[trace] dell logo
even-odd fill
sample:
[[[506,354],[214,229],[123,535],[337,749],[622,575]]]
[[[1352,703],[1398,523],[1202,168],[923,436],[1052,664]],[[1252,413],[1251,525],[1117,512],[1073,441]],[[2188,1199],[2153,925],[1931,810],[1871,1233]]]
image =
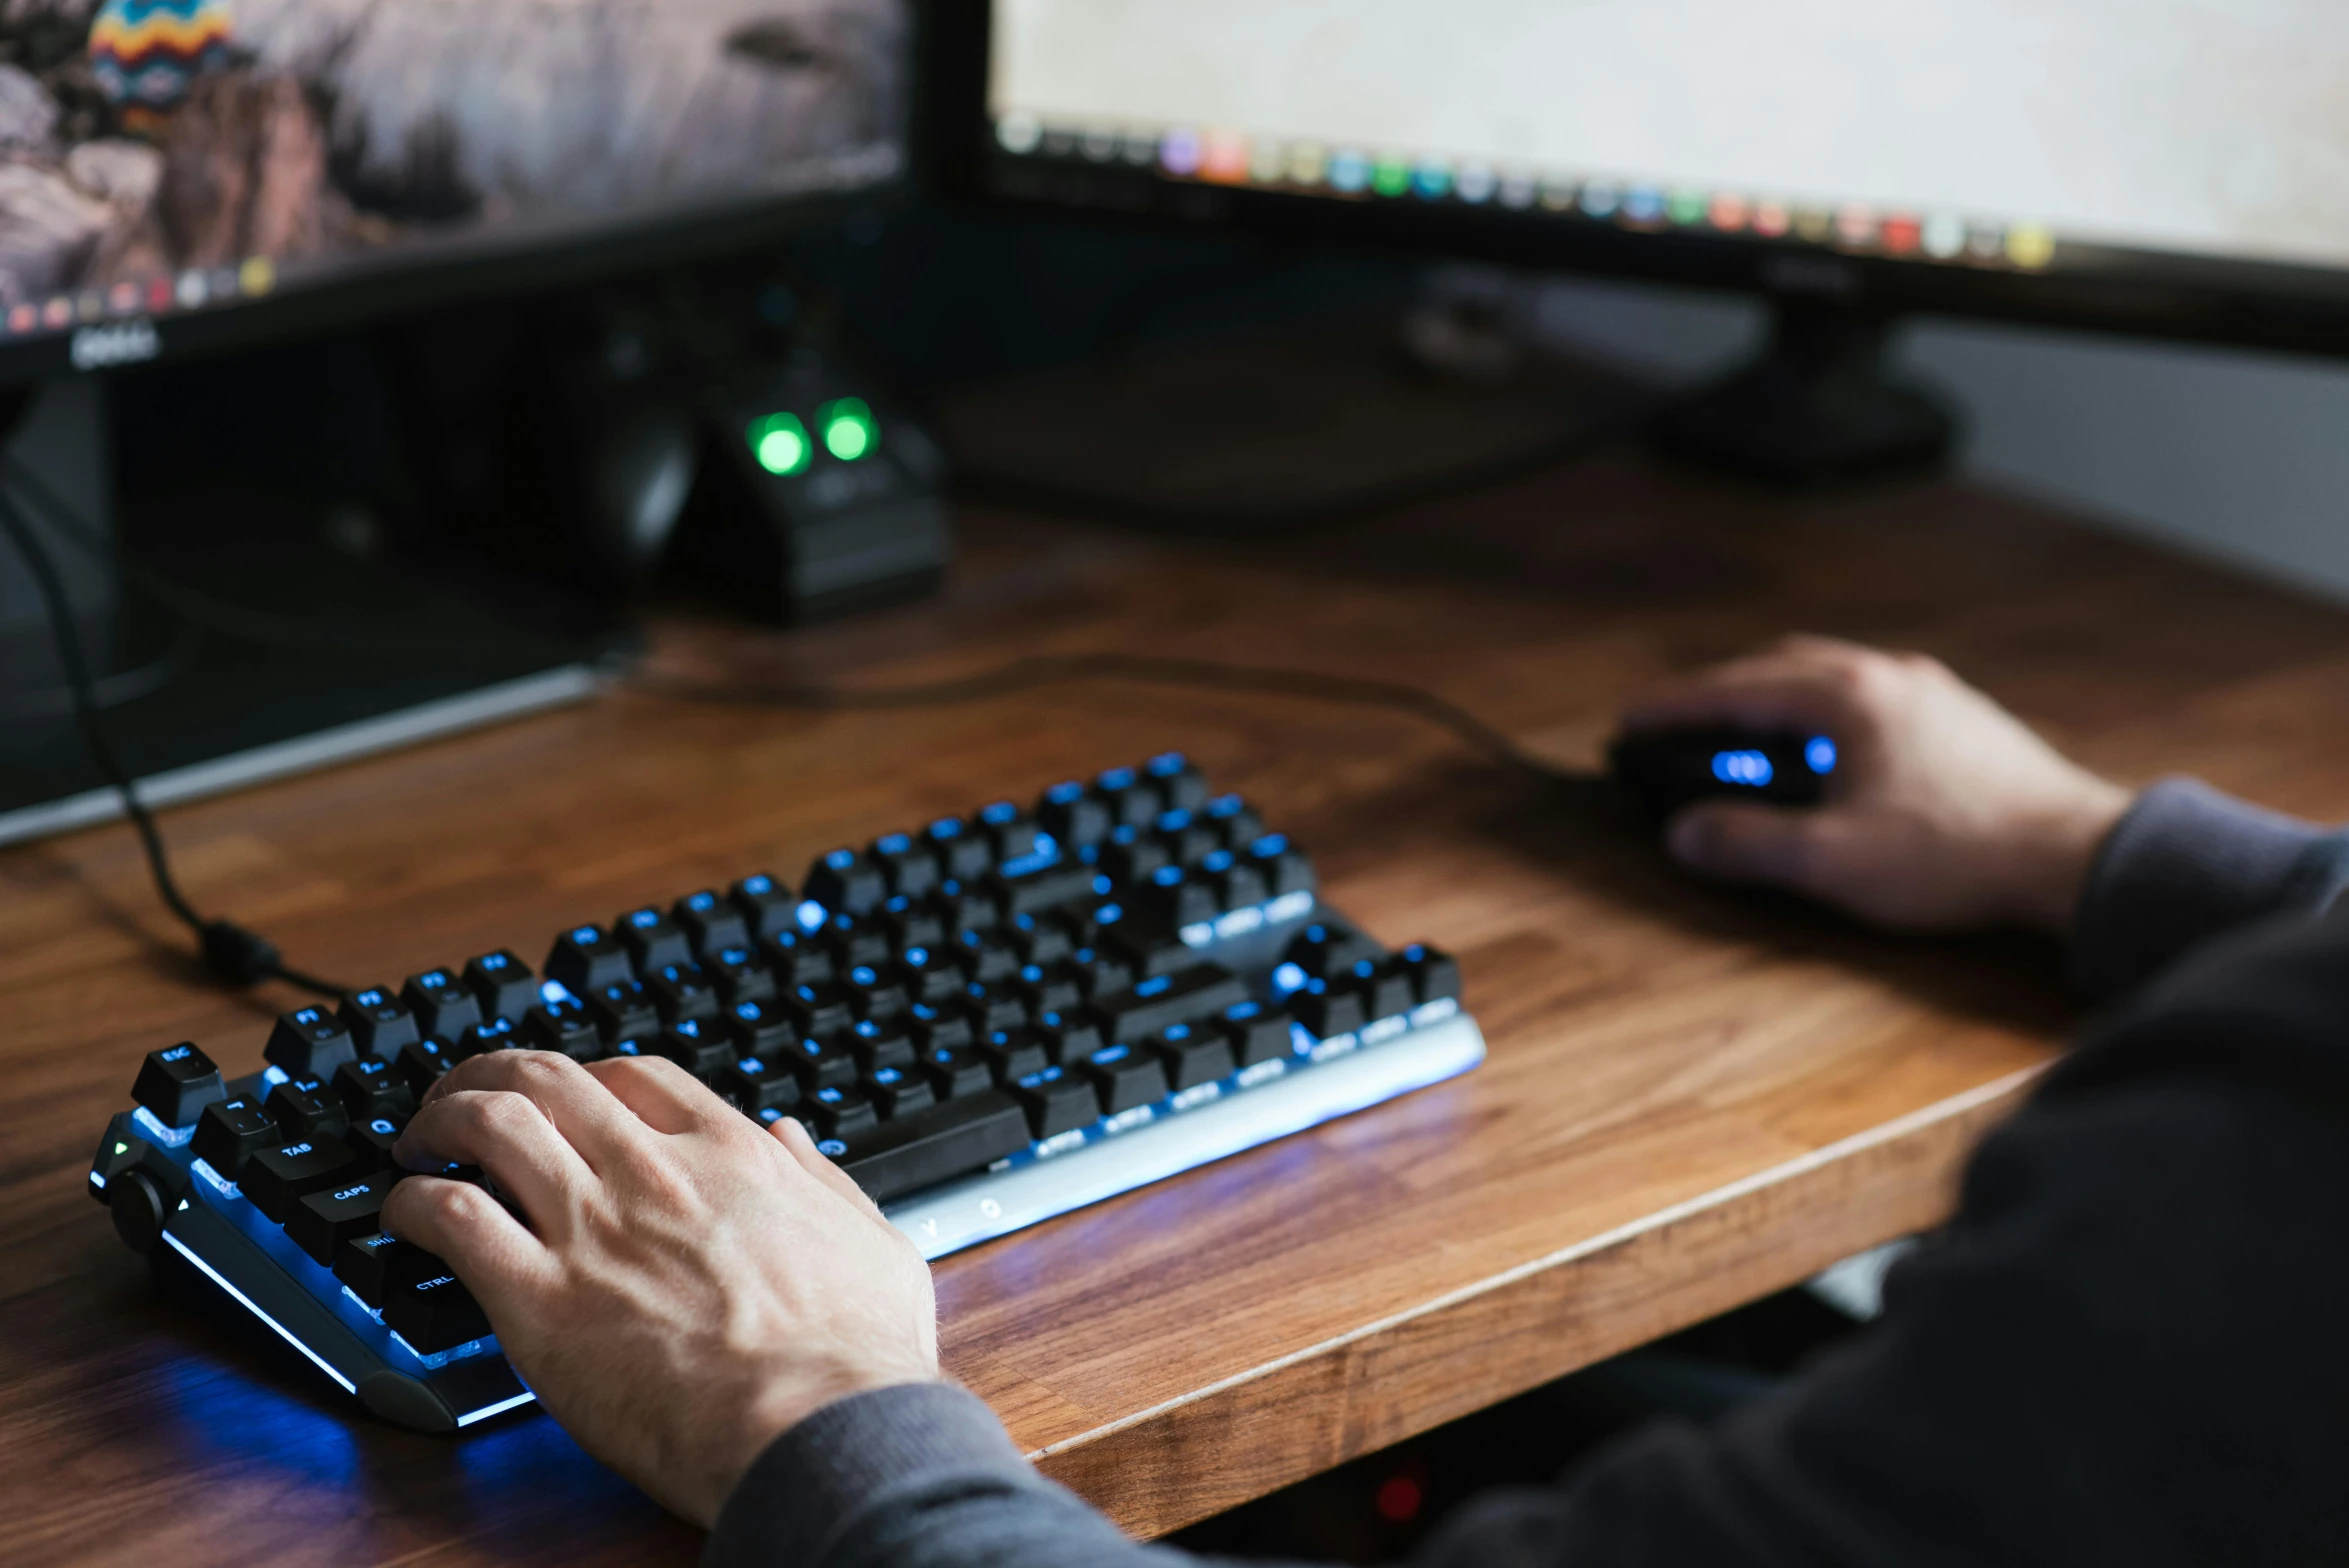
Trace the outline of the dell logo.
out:
[[[70,347],[71,364],[78,370],[95,370],[148,361],[157,357],[160,351],[160,337],[152,322],[144,318],[111,324],[83,327],[74,334]]]

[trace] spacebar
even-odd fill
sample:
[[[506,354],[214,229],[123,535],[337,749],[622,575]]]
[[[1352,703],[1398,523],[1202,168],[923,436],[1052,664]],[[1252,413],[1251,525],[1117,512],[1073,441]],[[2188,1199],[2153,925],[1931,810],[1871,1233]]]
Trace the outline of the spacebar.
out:
[[[985,1090],[894,1119],[852,1141],[840,1163],[848,1175],[877,1203],[986,1167],[995,1160],[1027,1148],[1032,1138],[1020,1105],[999,1090]]]

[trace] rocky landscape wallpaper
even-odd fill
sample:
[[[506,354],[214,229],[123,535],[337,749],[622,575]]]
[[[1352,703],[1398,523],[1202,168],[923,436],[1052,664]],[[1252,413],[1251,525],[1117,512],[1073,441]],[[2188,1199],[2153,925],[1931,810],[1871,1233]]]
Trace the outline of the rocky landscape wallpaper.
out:
[[[295,275],[341,258],[615,217],[652,219],[664,208],[864,184],[894,174],[903,158],[905,0],[0,0],[0,309],[269,256]]]

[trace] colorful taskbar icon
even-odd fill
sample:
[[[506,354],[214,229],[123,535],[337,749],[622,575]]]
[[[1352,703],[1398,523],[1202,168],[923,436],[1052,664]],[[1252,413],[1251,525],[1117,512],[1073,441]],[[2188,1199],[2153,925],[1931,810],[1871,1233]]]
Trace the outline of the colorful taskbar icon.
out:
[[[98,324],[181,313],[259,299],[276,290],[279,272],[272,257],[252,256],[235,265],[185,270],[86,286],[69,293],[58,293],[41,300],[20,300],[8,305],[0,317],[0,330],[12,338]]]
[[[997,144],[1011,155],[1124,167],[1178,180],[1376,201],[1440,202],[1552,213],[1641,232],[1687,232],[1801,242],[1852,253],[2030,271],[2046,270],[2057,258],[2056,236],[2044,225],[1990,222],[1951,212],[1919,213],[1862,202],[1816,204],[1689,185],[1496,168],[1487,162],[1364,149],[1187,127],[1113,129],[1054,125],[1026,113],[1009,112],[996,119]]]

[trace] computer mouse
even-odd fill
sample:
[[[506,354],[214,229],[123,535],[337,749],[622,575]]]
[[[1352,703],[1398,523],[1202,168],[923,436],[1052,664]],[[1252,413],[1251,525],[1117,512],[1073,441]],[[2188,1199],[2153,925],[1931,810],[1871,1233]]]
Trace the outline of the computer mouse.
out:
[[[1616,783],[1634,796],[1654,819],[1661,821],[1696,801],[1718,798],[1746,799],[1791,807],[1813,807],[1823,801],[1826,782],[1838,763],[1837,747],[1830,737],[1793,731],[1707,726],[1656,729],[1619,736],[1609,747],[1609,773]]]

